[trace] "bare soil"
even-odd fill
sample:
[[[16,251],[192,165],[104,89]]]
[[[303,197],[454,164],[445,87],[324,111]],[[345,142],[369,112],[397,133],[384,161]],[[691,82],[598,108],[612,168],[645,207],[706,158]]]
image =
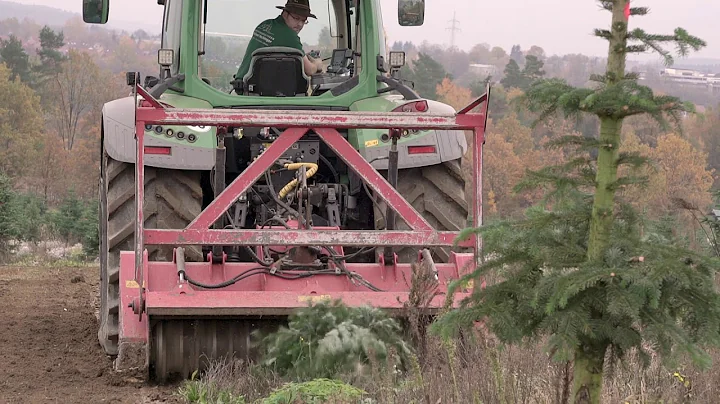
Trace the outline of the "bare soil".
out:
[[[177,386],[156,386],[144,383],[141,375],[121,374],[113,371],[111,360],[103,351],[97,341],[98,267],[58,268],[28,267],[0,267],[0,403],[180,403],[180,399],[175,394]]]

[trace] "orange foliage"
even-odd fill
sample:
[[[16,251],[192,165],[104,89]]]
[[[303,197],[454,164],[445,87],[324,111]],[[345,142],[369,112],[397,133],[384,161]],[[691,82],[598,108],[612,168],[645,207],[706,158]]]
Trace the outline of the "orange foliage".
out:
[[[523,176],[526,163],[513,151],[513,144],[505,140],[501,134],[495,133],[487,133],[486,142],[484,146],[483,166],[483,198],[492,208],[490,214],[493,210],[500,216],[507,216],[517,211],[518,203],[517,198],[513,193],[513,188]]]
[[[706,212],[712,203],[712,196],[710,190],[713,183],[713,172],[707,168],[707,154],[693,147],[690,142],[674,134],[668,134],[661,136],[657,139],[657,147],[653,148],[640,142],[637,136],[631,133],[626,136],[621,151],[626,152],[636,152],[651,159],[653,169],[645,168],[632,175],[644,175],[648,177],[647,185],[643,186],[629,186],[621,192],[622,196],[637,208],[646,213],[652,218],[658,218],[665,215],[678,213],[678,207],[674,202],[676,198],[680,198]],[[619,172],[623,175],[627,175],[631,171],[625,167]]]
[[[436,91],[439,97],[439,101],[447,104],[453,107],[457,111],[468,105],[473,99],[471,90],[457,85],[448,78],[444,78],[442,82],[437,85]]]

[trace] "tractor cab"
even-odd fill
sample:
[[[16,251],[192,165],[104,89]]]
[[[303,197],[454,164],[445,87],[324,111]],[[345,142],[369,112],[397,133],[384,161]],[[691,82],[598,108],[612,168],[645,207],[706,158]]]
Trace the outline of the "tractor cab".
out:
[[[246,56],[246,49],[256,29],[262,22],[278,18],[285,0],[270,1],[262,0],[156,0],[164,7],[158,62],[160,66],[159,76],[152,75],[145,78],[145,86],[150,88],[154,97],[158,98],[167,93],[202,99],[215,106],[262,105],[270,102],[267,97],[279,98],[316,105],[315,97],[323,97],[329,103],[349,105],[356,100],[375,95],[382,89],[393,85],[376,79],[378,75],[385,76],[403,66],[393,65],[391,61],[404,61],[404,57],[396,57],[397,52],[388,53],[380,0],[309,0],[309,6],[315,18],[309,18],[298,34],[303,51],[282,47],[261,48]],[[424,0],[398,0],[398,23],[402,26],[418,26],[424,23]],[[104,25],[108,20],[109,0],[83,0],[84,22]],[[302,59],[305,53],[323,61],[323,72],[308,76],[304,73]],[[252,58],[250,69],[240,77],[235,76],[245,57]],[[399,81],[395,85],[404,87]]]

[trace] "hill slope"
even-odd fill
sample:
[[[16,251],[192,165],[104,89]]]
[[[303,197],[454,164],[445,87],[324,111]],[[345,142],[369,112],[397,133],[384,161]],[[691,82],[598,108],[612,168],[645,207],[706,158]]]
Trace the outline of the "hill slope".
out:
[[[0,0],[0,20],[15,18],[21,22],[26,18],[35,22],[41,25],[48,25],[52,28],[62,27],[69,19],[82,16],[78,13],[41,5],[27,5],[5,0]],[[159,33],[159,26],[148,25],[143,23],[118,20],[109,21],[106,27],[109,29],[123,30],[131,32],[142,29],[151,34]]]

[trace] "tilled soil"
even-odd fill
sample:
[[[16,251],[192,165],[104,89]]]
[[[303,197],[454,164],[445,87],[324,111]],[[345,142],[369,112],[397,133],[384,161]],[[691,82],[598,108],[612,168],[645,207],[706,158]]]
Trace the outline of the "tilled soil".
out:
[[[175,392],[178,386],[155,386],[144,383],[139,375],[119,374],[113,371],[110,358],[106,356],[97,341],[97,327],[98,269],[94,267],[70,268],[0,267],[0,403],[181,403]]]

